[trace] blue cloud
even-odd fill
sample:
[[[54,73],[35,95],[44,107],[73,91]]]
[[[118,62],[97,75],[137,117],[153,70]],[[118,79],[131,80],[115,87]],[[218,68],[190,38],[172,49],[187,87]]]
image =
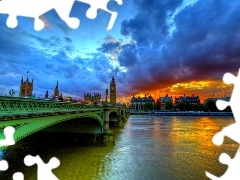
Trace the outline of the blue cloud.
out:
[[[104,53],[112,53],[118,51],[120,51],[118,50],[122,47],[121,46],[120,42],[109,42],[107,43],[103,43],[99,49],[98,47],[98,50]]]

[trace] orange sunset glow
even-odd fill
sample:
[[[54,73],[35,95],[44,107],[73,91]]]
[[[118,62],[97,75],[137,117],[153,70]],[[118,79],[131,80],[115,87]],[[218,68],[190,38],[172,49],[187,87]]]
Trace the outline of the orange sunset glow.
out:
[[[226,97],[230,96],[232,91],[233,85],[228,85],[224,84],[221,80],[217,81],[205,80],[207,81],[192,81],[188,83],[177,83],[167,87],[158,90],[150,91],[145,92],[147,93],[140,92],[136,94],[133,95],[136,97],[142,97],[151,95],[155,101],[161,96],[162,97],[168,94],[168,96],[172,96],[174,101],[175,96],[176,97],[185,95],[188,96],[192,96],[192,95],[201,97],[200,98],[202,104],[203,103],[205,99],[214,97],[215,98],[219,97],[218,98],[226,96]],[[128,95],[130,96],[121,97],[117,99],[117,101],[123,103],[128,103],[131,101],[132,95]]]

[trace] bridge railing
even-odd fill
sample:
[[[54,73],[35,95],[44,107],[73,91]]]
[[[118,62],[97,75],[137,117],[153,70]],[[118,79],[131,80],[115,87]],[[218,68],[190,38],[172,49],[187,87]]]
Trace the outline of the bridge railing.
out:
[[[102,107],[93,105],[89,105],[78,103],[66,102],[46,101],[41,100],[37,101],[32,101],[31,99],[27,100],[13,99],[1,99],[0,97],[0,114],[3,113],[11,113],[30,112],[42,112],[65,111],[73,111],[81,109],[102,109]]]

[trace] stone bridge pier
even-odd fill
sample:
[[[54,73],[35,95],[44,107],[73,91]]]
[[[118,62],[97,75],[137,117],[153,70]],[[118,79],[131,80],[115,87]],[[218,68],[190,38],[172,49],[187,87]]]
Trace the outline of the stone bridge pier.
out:
[[[105,105],[104,114],[104,118],[103,116],[104,122],[103,130],[104,138],[104,142],[108,142],[110,141],[114,142],[114,134],[112,130],[111,131],[110,123],[110,121],[112,125],[113,124],[115,125],[113,126],[122,127],[127,119],[128,119],[129,115],[128,111],[126,110],[127,108],[122,106],[116,107],[106,107]]]
[[[109,114],[110,114],[108,109],[105,109],[104,112],[104,127],[103,132],[107,132],[109,129]]]

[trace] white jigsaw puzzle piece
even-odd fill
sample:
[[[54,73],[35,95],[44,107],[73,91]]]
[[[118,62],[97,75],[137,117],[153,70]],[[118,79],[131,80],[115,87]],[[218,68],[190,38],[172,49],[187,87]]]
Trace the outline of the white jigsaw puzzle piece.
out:
[[[211,179],[214,180],[239,180],[240,178],[240,172],[239,168],[240,160],[240,148],[239,148],[234,158],[232,159],[231,160],[230,156],[225,153],[222,153],[219,158],[219,161],[223,164],[224,164],[228,165],[228,169],[226,171],[222,176],[218,177],[217,177],[206,171],[205,172],[206,176]]]
[[[6,171],[8,168],[8,162],[5,160],[1,160],[0,163],[0,171]]]
[[[240,138],[239,134],[240,128],[240,110],[239,112],[240,104],[240,69],[237,77],[230,73],[225,73],[223,77],[223,79],[224,83],[229,84],[234,84],[234,88],[229,102],[227,102],[222,100],[218,100],[216,103],[216,105],[219,110],[223,110],[224,109],[228,106],[232,107],[231,108],[236,122],[224,128],[213,137],[213,143],[217,145],[221,145],[223,143],[224,139],[225,135],[226,136],[239,143],[240,145]]]
[[[240,113],[239,109],[240,105],[240,73],[240,69],[239,69],[237,77],[230,73],[225,73],[223,77],[223,80],[225,84],[234,84],[234,86],[231,97],[229,102],[225,102],[225,106],[226,105],[230,106],[234,115],[235,121],[240,124]],[[223,102],[219,101],[218,103],[217,101],[217,107],[218,105],[220,109]]]
[[[24,180],[24,176],[23,173],[19,172],[17,172],[13,174],[13,180]]]
[[[240,128],[240,110],[239,112],[240,104],[240,69],[239,69],[237,77],[230,73],[225,73],[223,77],[223,80],[225,84],[234,84],[234,88],[229,102],[224,101],[219,99],[216,103],[216,105],[219,110],[223,110],[224,109],[228,106],[230,106],[233,113],[236,122],[224,128],[214,136],[212,140],[214,144],[218,145],[222,145],[224,140],[225,136],[230,138],[240,144],[240,134],[239,136]],[[223,164],[227,164],[228,168],[224,174],[220,177],[216,177],[216,176],[209,173],[210,172],[205,172],[206,176],[213,180],[235,180],[240,179],[240,171],[239,167],[240,163],[240,148],[239,148],[234,158],[232,160],[226,153],[222,153],[219,158],[219,161]]]
[[[226,136],[230,138],[240,144],[240,134],[239,136],[240,129],[240,125],[237,123],[233,123],[235,124],[232,124],[222,129],[223,130],[215,134],[212,140],[214,144],[219,146],[222,145],[223,141],[224,141],[224,137]]]
[[[38,170],[37,174],[38,180],[58,180],[58,178],[52,173],[52,169],[56,168],[60,165],[60,161],[55,157],[51,158],[49,162],[46,165],[38,155],[36,156],[27,155],[24,159],[24,161],[25,165],[30,166],[37,164],[38,166]]]
[[[4,131],[5,139],[1,139],[0,142],[0,146],[5,146],[14,145],[15,143],[14,138],[14,134],[15,130],[12,126],[8,126],[4,128]]]
[[[34,18],[34,28],[37,32],[38,31],[42,30],[45,26],[43,21],[39,17],[52,9],[55,9],[61,19],[66,22],[67,25],[72,28],[75,29],[79,26],[80,22],[79,18],[69,17],[69,15],[75,0],[4,0],[0,1],[0,2],[0,13],[3,14],[8,14],[9,16],[6,23],[9,28],[15,28],[18,24],[17,16],[29,17]]]
[[[60,18],[65,21],[68,26],[74,29],[78,28],[80,24],[80,19],[73,17],[68,17],[71,11],[75,0],[2,0],[0,3],[0,14],[8,14],[9,16],[7,19],[6,23],[9,28],[13,28],[17,27],[18,23],[17,16],[20,16],[34,18],[34,30],[38,31],[42,30],[45,26],[44,22],[40,18],[40,16],[49,11],[55,9]],[[101,9],[111,14],[111,17],[107,29],[108,30],[112,29],[118,14],[117,12],[111,11],[107,8],[107,5],[110,0],[77,0],[77,1],[85,3],[91,6],[86,13],[86,16],[90,19],[96,18],[98,9]],[[119,5],[123,4],[122,0],[115,0]]]
[[[77,1],[85,3],[90,5],[91,7],[87,10],[86,15],[89,19],[93,19],[96,18],[97,14],[97,10],[100,9],[101,9],[111,14],[111,16],[107,29],[108,30],[112,29],[113,26],[117,17],[118,13],[113,11],[110,11],[107,7],[107,5],[110,0],[77,0]],[[115,1],[120,5],[124,4],[123,3],[122,0],[113,0]]]

